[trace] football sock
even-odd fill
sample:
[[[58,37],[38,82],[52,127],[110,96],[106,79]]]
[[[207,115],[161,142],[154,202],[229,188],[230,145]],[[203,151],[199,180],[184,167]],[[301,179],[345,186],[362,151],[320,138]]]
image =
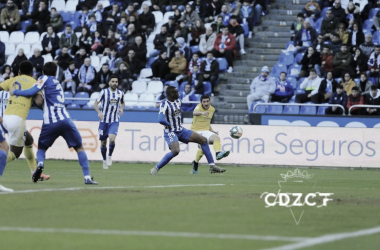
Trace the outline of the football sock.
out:
[[[82,168],[83,174],[84,176],[88,176],[90,175],[89,162],[86,154],[85,151],[80,151],[82,152],[78,152],[78,159],[79,163]]]
[[[206,143],[201,145],[201,148],[207,159],[207,161],[209,164],[210,165],[214,165],[214,160],[209,147],[208,143],[206,141]]]
[[[3,173],[7,162],[7,153],[5,151],[1,150],[0,151],[0,175],[1,177]]]
[[[41,149],[38,149],[37,154],[37,163],[44,162],[46,157],[46,151]]]
[[[10,162],[16,159],[16,158],[15,154],[11,151],[8,151],[7,158],[7,162]]]
[[[166,165],[173,157],[174,159],[174,155],[171,151],[165,155],[161,161],[157,164],[156,168],[159,169],[160,169]]]
[[[198,163],[203,156],[204,155],[202,149],[198,149],[195,159],[195,162]]]
[[[33,145],[29,145],[24,147],[24,154],[26,158],[26,160],[32,173],[34,173],[36,170],[36,159],[33,150]]]
[[[215,152],[219,152],[223,150],[221,150],[221,145],[220,140],[217,140],[213,142],[213,148]]]
[[[112,156],[113,150],[114,152],[115,144],[116,143],[111,144],[110,142],[109,147],[109,156]]]
[[[107,147],[103,147],[101,146],[100,148],[103,159],[104,160],[106,160]]]

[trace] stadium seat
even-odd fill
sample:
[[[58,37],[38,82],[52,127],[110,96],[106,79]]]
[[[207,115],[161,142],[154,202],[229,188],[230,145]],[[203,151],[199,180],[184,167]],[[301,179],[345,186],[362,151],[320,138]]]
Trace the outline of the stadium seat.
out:
[[[93,105],[98,97],[100,93],[101,92],[93,92],[90,97],[90,102],[89,100],[87,104],[86,105],[86,106],[91,107],[93,107]]]
[[[364,21],[363,26],[362,28],[364,33],[372,32],[373,21],[372,19],[368,19]]]
[[[44,63],[51,62],[53,61],[53,59],[50,53],[49,54],[43,55],[42,56],[44,59]]]
[[[266,106],[264,105],[258,105],[256,108],[255,113],[265,113],[266,111]],[[249,113],[254,113],[253,110],[254,106],[258,103],[264,103],[264,102],[260,100],[261,101],[256,101],[252,103],[250,108]]]
[[[133,93],[129,92],[125,94],[124,97],[125,106],[130,108],[136,105],[137,105],[138,101],[138,95],[135,93]]]
[[[7,43],[9,40],[9,35],[8,31],[0,31],[0,41],[4,43]]]
[[[15,58],[15,55],[9,55],[6,62],[6,65],[12,65],[13,62]]]
[[[149,58],[150,58],[150,54],[153,50],[154,52],[154,47],[155,47],[153,43],[148,43],[146,44],[147,48],[147,53],[146,57]]]
[[[58,12],[66,10],[65,9],[65,1],[60,1],[54,0],[56,1],[52,1],[51,6],[51,8],[55,7]]]
[[[210,96],[212,92],[212,86],[210,82],[203,82],[204,90],[204,94]]]
[[[300,109],[301,108],[297,105],[286,105],[284,108],[283,114],[289,114],[287,115],[297,114],[298,116]]]
[[[377,84],[378,82],[378,78],[374,77],[368,77],[368,81],[370,81],[374,84],[372,85],[379,85]]]
[[[200,94],[194,94],[194,95],[196,99],[196,101],[198,101],[199,102],[201,98],[202,95]]]
[[[25,21],[21,21],[20,25],[21,27],[21,32],[25,33],[28,26],[31,25],[31,21],[27,20]]]
[[[295,62],[298,64],[300,64],[300,62],[302,59],[305,53],[297,53],[295,57]]]
[[[155,95],[161,93],[163,90],[163,83],[160,81],[151,81],[149,82],[148,83],[148,84],[146,92],[147,94],[150,93]]]
[[[81,107],[79,105],[72,103],[68,105],[65,107],[68,109],[78,109]]]
[[[290,66],[288,70],[288,74],[286,75],[294,77],[298,77],[301,70],[302,66],[295,63],[294,64]]]
[[[145,92],[146,92],[147,85],[145,81],[134,81],[132,84],[132,88],[131,92],[134,93],[138,94],[139,95]]]
[[[5,55],[7,56],[15,54],[15,45],[12,43],[5,43]]]
[[[315,29],[319,35],[321,32],[321,27],[322,21],[324,16],[322,16],[322,17],[318,19],[315,23]]]
[[[73,100],[73,102],[71,103],[78,105],[78,106],[82,106],[86,105],[89,101],[90,100]],[[76,92],[75,98],[89,98],[89,94],[86,92],[78,92],[77,94]]]
[[[47,33],[48,32],[43,32],[42,34],[41,32],[39,43],[42,43],[42,41],[44,37]]]
[[[375,31],[373,35],[373,37],[372,41],[375,45],[379,45],[380,43],[380,33],[379,31]]]
[[[179,90],[179,85],[177,81],[169,81],[165,82],[165,85],[167,85],[175,87]]]
[[[224,58],[216,58],[219,63],[219,69],[221,72],[225,72],[227,69],[228,63],[227,65],[227,60]]]
[[[31,52],[33,53],[35,51],[33,50],[37,48],[40,49],[42,52],[42,48],[43,49],[41,44],[33,44],[31,48]]]
[[[174,16],[174,11],[169,11],[165,13],[163,17],[162,23],[167,23],[169,19],[170,16]]]
[[[39,33],[37,32],[29,32],[25,34],[24,43],[32,45],[32,44],[39,43],[40,37]]]
[[[329,107],[325,106],[319,106],[317,111],[317,115],[325,115],[325,110]]]
[[[31,46],[28,44],[27,44],[21,43],[23,44],[18,44],[16,48],[16,53],[18,53],[19,49],[23,49],[24,50],[24,54],[28,57],[28,56],[31,52],[30,50]]]
[[[73,100],[70,99],[70,100],[67,98],[73,98],[73,95],[71,91],[65,91],[64,93],[65,101],[64,103],[66,106],[72,104]]]
[[[300,113],[302,115],[316,115],[317,107],[315,106],[301,106]]]
[[[294,62],[294,55],[291,53],[282,53],[279,58],[279,61],[277,61],[281,64],[286,64],[284,65],[289,66],[293,64]]]
[[[153,14],[155,18],[155,22],[158,23],[162,22],[163,20],[163,15],[161,11],[152,11],[152,15]]]
[[[270,76],[275,77],[279,77],[280,73],[283,72],[287,72],[287,68],[285,64],[278,63],[273,66],[272,71],[270,75]]]
[[[151,68],[145,68],[141,70],[140,73],[139,80],[141,80],[147,82],[151,81],[151,79],[147,77],[151,77],[153,75],[152,70]]]
[[[75,1],[68,0],[70,1],[67,1],[65,6],[63,10],[62,8],[60,11],[73,12],[77,11],[76,10],[76,7],[78,3],[78,1],[75,5]]]
[[[291,83],[294,89],[298,88],[297,87],[297,79],[294,77],[290,76],[289,78],[288,76],[286,80]]]
[[[342,79],[340,78],[335,78],[335,81],[339,84],[340,84]]]
[[[12,32],[9,38],[9,43],[12,43],[16,45],[21,43],[24,42],[24,32],[20,31],[16,31]]]
[[[157,34],[151,33],[148,38],[146,42],[147,43],[153,43],[154,41],[154,39],[156,35]]]
[[[73,20],[72,15],[72,13],[68,11],[60,11],[60,13],[62,17],[64,23],[71,22]]]
[[[89,57],[91,58],[91,65],[98,71],[99,71],[101,67],[100,60],[98,56],[93,56]]]
[[[152,93],[144,93],[140,96],[138,106],[141,107],[146,107],[153,106],[155,105],[155,101],[154,96]]]
[[[199,47],[197,44],[196,46],[192,46],[190,47],[191,49],[192,54],[193,54],[199,51]]]
[[[357,86],[359,85],[360,81],[360,79],[359,78],[355,78],[354,80]]]
[[[380,8],[372,8],[369,13],[368,19],[373,19],[373,18],[377,13],[380,9]]]
[[[283,106],[281,105],[268,105],[267,110],[266,114],[267,113],[268,114],[282,114],[283,112]]]
[[[110,6],[110,1],[108,0],[101,0],[98,2],[101,2],[103,6],[103,8],[105,8],[109,6]],[[151,1],[147,1],[145,2],[149,2]]]

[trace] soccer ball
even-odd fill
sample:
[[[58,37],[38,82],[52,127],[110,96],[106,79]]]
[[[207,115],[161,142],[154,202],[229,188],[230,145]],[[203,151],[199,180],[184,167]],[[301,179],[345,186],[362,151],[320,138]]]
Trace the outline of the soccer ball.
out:
[[[230,136],[235,139],[239,139],[242,135],[243,134],[243,130],[242,128],[238,126],[235,126],[231,128],[229,132],[230,132]]]

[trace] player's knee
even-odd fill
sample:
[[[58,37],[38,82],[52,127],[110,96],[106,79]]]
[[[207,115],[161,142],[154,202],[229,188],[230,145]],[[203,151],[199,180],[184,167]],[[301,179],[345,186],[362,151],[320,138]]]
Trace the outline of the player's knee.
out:
[[[102,147],[106,147],[107,143],[107,141],[105,140],[103,141],[101,141],[101,145]]]
[[[178,147],[178,149],[176,148],[171,150],[174,156],[177,156],[178,155],[180,151]]]
[[[204,137],[203,136],[200,140],[200,144],[202,144],[202,145],[207,143],[207,139]]]

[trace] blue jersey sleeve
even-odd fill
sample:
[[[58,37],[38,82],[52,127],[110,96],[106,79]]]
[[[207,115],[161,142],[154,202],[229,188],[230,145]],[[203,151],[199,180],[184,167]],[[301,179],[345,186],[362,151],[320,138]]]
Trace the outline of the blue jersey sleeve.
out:
[[[167,121],[166,116],[166,112],[167,106],[165,101],[164,100],[161,104],[160,109],[158,116],[158,119],[159,123],[165,126],[169,126],[169,127],[171,126],[169,122]]]
[[[19,96],[30,97],[36,95],[40,90],[35,84],[32,88],[24,90],[15,90],[14,93],[13,91],[14,95]]]

